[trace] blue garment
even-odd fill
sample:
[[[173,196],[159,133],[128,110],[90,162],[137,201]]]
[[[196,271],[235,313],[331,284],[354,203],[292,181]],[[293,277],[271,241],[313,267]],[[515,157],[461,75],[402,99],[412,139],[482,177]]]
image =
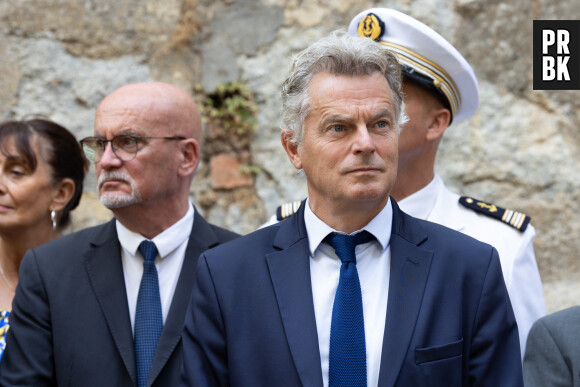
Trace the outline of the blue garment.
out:
[[[75,387],[137,386],[135,353],[133,347],[133,335],[124,279],[120,246],[114,218],[108,223],[67,235],[27,251],[20,265],[18,290],[12,304],[6,350],[0,362],[0,386],[56,386],[61,382]],[[197,259],[202,252],[237,235],[209,224],[196,209],[191,234],[180,275],[165,323],[165,331],[159,341],[158,350],[149,379],[151,387],[178,386],[182,362],[181,335],[185,312],[191,293]]]
[[[497,251],[488,245],[448,228],[408,216],[391,200],[393,209],[389,290],[378,387],[436,386],[440,387],[495,386],[523,387],[518,331],[504,282]],[[206,251],[199,257],[195,281],[182,335],[183,355],[181,387],[262,386],[303,386],[324,387],[312,290],[309,243],[302,206],[297,213],[286,220]]]
[[[10,312],[6,310],[0,310],[0,360],[1,358],[3,353],[6,345],[6,335],[9,329],[9,316]]]
[[[138,387],[145,387],[147,383],[159,340],[163,327],[162,310],[160,297],[158,276],[154,261],[158,253],[157,249],[154,243],[145,239],[139,246],[139,250],[144,259],[144,269],[138,295],[135,320],[135,349]]]
[[[329,387],[346,386],[351,387],[358,386],[367,386],[367,375],[366,352],[364,324],[362,296],[360,283],[356,266],[356,259],[355,248],[357,244],[367,243],[375,238],[365,230],[355,235],[348,235],[336,233],[329,234],[325,241],[333,247],[342,264],[340,270],[340,276],[333,307],[330,338],[329,363]]]

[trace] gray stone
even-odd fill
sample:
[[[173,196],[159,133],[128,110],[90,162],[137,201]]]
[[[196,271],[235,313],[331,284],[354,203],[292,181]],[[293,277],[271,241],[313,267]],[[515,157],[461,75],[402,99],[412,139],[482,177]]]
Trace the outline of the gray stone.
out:
[[[240,71],[236,64],[237,57],[234,51],[227,43],[228,37],[218,35],[209,40],[208,44],[204,45],[201,52],[202,56],[201,70],[202,72],[201,84],[204,90],[208,93],[212,92],[220,83],[233,82],[238,80]]]
[[[151,81],[152,79],[146,66],[138,63],[135,57],[120,57],[113,60],[99,60],[75,57],[67,53],[60,43],[45,39],[38,40],[22,40],[20,46],[20,78],[18,103],[12,108],[10,115],[19,118],[32,114],[42,114],[62,124],[81,138],[93,133],[93,120],[96,107],[105,96],[122,85],[139,81]]]
[[[201,83],[204,89],[211,92],[217,85],[223,82],[230,82],[239,80],[240,72],[235,60],[240,55],[255,55],[260,47],[275,40],[277,31],[283,23],[283,8],[276,6],[265,6],[248,2],[241,2],[225,7],[215,14],[208,26],[206,33],[210,37],[203,43],[202,52],[202,70],[203,74]],[[256,28],[247,28],[247,26],[255,26]]]
[[[176,24],[179,20],[181,0],[166,0],[162,2],[155,0],[125,1],[107,0],[20,0],[11,2],[0,15],[0,23],[7,34],[27,38],[40,39],[45,38],[57,40],[63,43],[68,51],[80,56],[108,58],[124,55],[138,55],[150,53],[170,37]]]
[[[10,118],[9,112],[18,101],[18,88],[21,76],[18,46],[15,44],[14,39],[0,39],[0,51],[2,54],[0,57],[0,74],[5,74],[0,77],[0,106],[2,107],[0,111],[0,119],[3,120]]]

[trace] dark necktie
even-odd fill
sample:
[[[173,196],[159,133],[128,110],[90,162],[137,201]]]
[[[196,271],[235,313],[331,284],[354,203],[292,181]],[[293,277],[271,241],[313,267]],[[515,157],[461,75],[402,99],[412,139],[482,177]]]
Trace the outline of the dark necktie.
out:
[[[340,270],[340,276],[333,307],[331,325],[329,359],[329,387],[367,387],[366,352],[362,298],[360,283],[356,266],[355,245],[373,241],[374,237],[365,230],[354,235],[347,235],[334,233],[329,234],[325,239],[335,250],[342,263]]]
[[[154,243],[145,239],[139,246],[139,250],[144,259],[144,268],[139,290],[138,294],[135,318],[134,340],[136,359],[138,386],[142,387],[146,386],[159,339],[163,328],[162,313],[158,277],[154,261],[157,254],[157,249]]]

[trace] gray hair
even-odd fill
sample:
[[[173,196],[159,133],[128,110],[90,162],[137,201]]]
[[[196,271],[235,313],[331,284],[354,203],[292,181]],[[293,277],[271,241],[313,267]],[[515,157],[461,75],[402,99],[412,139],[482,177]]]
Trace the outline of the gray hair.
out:
[[[393,94],[397,124],[397,131],[400,132],[400,126],[408,120],[404,112],[404,105],[401,87],[402,83],[400,65],[396,58],[387,48],[368,38],[350,36],[344,31],[334,31],[327,37],[321,39],[293,57],[290,72],[282,87],[282,119],[285,130],[292,132],[292,142],[298,144],[302,142],[304,131],[304,122],[310,108],[310,97],[308,93],[308,86],[311,79],[317,73],[325,72],[335,75],[346,75],[351,76],[370,75],[376,72],[382,73],[387,81]]]

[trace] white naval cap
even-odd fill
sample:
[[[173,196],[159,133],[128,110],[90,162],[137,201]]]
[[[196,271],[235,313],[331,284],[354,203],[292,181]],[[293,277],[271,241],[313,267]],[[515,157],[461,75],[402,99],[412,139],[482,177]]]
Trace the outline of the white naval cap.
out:
[[[404,76],[416,81],[440,94],[451,112],[453,121],[458,122],[469,118],[476,112],[479,102],[479,94],[478,83],[472,68],[461,54],[444,38],[428,26],[405,14],[389,8],[372,8],[360,13],[351,20],[348,31],[350,35],[368,37],[386,46],[395,53],[401,63]]]

